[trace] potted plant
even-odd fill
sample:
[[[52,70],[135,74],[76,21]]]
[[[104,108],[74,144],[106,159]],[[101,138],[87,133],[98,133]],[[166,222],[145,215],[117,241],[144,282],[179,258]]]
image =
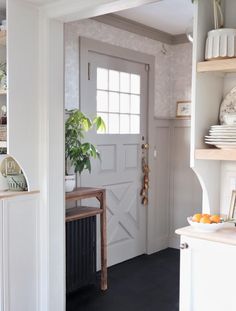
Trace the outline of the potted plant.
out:
[[[83,170],[87,170],[91,173],[91,158],[99,158],[99,153],[94,145],[84,140],[85,136],[84,134],[95,127],[96,130],[105,131],[105,125],[101,117],[96,117],[91,120],[91,119],[83,114],[79,109],[69,111],[68,110],[69,116],[65,124],[65,188],[66,192],[70,192],[75,188],[76,180],[76,173],[81,174]],[[74,174],[69,174],[68,166],[70,166],[74,169]]]

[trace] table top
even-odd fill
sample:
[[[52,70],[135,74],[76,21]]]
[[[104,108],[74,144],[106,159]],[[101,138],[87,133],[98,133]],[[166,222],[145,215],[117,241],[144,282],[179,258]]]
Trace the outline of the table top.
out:
[[[226,244],[235,245],[236,247],[236,227],[232,224],[228,224],[228,226],[215,232],[199,232],[195,230],[190,226],[182,228],[176,230],[176,234],[194,238],[196,238]]]
[[[66,193],[66,200],[76,200],[87,198],[95,197],[101,194],[101,193],[103,194],[105,193],[105,189],[101,188],[85,187],[80,187],[75,189],[71,192]]]

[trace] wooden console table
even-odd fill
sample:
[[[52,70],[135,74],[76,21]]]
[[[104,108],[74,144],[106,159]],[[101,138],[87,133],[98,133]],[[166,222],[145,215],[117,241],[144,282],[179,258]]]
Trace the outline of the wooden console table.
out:
[[[107,288],[107,241],[106,218],[106,193],[105,189],[95,188],[89,188],[81,187],[76,189],[72,192],[66,193],[66,201],[76,201],[84,199],[92,198],[96,198],[100,204],[100,208],[80,206],[80,207],[71,208],[67,209],[66,214],[66,222],[68,222],[81,219],[98,215],[100,215],[100,222],[101,244],[101,289],[105,291]]]

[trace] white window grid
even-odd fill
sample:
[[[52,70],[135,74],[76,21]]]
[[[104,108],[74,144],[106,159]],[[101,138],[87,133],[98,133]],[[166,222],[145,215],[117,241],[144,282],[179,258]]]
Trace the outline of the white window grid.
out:
[[[103,118],[106,124],[106,134],[140,134],[140,75],[107,69],[105,68],[97,68],[97,114]],[[112,97],[117,99],[116,106],[111,104]],[[113,80],[111,81],[111,76],[113,76]],[[104,102],[101,99],[103,96]]]

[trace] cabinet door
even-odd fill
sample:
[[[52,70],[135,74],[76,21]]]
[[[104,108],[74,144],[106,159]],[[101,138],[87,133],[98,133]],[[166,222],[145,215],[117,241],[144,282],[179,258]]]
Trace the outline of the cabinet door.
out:
[[[3,254],[4,276],[4,311],[38,311],[38,278],[39,280],[38,267],[39,254],[38,245],[38,211],[39,207],[38,200],[38,195],[24,195],[14,198],[3,200]]]
[[[235,280],[236,276],[235,264],[236,260],[236,248],[235,246],[202,240],[189,238],[185,237],[181,237],[181,243],[188,243],[188,248],[181,251],[181,265],[180,288],[180,311],[210,311],[208,310],[220,311],[224,310],[231,311],[235,311],[235,290],[233,281]]]

